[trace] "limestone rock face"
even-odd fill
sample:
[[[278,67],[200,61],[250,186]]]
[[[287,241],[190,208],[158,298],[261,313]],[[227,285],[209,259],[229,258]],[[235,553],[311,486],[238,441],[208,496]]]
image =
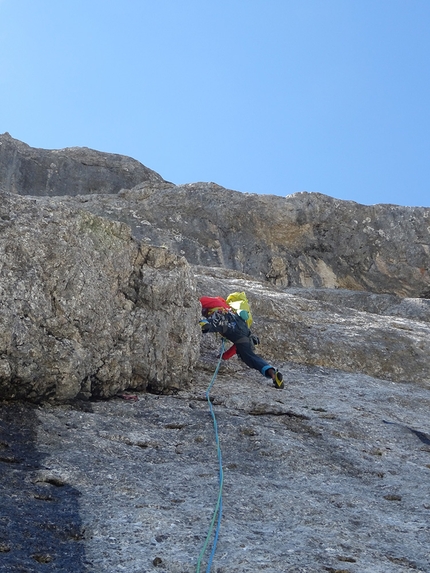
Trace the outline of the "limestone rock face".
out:
[[[6,132],[0,136],[0,189],[7,192],[33,196],[52,195],[84,195],[92,193],[108,194],[117,192],[122,188],[133,187],[139,183],[146,181],[158,182],[163,181],[162,177],[133,159],[122,155],[99,152],[88,148],[77,147],[58,150],[49,150],[33,148],[13,138]]]
[[[300,193],[285,198],[238,193],[208,182],[176,186],[131,159],[78,148],[55,151],[33,149],[6,134],[0,137],[0,183],[15,192],[3,194],[0,240],[2,259],[0,282],[5,329],[1,333],[0,377],[4,396],[64,400],[74,397],[109,396],[127,387],[164,390],[181,386],[197,357],[199,294],[227,295],[232,290],[247,290],[262,340],[261,352],[269,359],[355,371],[390,380],[429,383],[428,340],[429,293],[430,209],[379,205],[368,207],[316,194]],[[95,172],[100,183],[87,184]],[[19,198],[33,192],[34,198]]]
[[[430,208],[404,207],[389,205],[364,206],[350,201],[341,201],[316,193],[298,193],[287,197],[265,196],[235,192],[214,184],[200,183],[180,186],[145,183],[131,190],[123,190],[116,196],[69,198],[71,204],[78,204],[94,213],[125,222],[132,228],[134,236],[157,245],[164,245],[176,253],[184,255],[191,264],[226,268],[242,272],[281,288],[292,287],[344,289],[397,295],[404,297],[430,297]]]
[[[85,211],[74,211],[61,207],[48,207],[38,200],[3,194],[0,205],[0,310],[2,327],[0,331],[0,393],[3,398],[25,398],[36,401],[49,399],[60,401],[80,397],[108,397],[126,388],[150,388],[160,391],[168,387],[179,387],[187,378],[197,357],[199,335],[197,325],[199,305],[195,297],[194,279],[185,260],[163,249],[136,243],[126,225],[97,217]]]
[[[430,298],[430,208],[387,205],[364,206],[351,201],[342,201],[317,193],[298,193],[285,197],[241,193],[229,190],[212,183],[198,183],[176,186],[163,180],[161,176],[128,157],[98,152],[87,148],[71,148],[60,150],[34,149],[4,133],[0,138],[0,188],[17,194],[40,196],[54,196],[95,214],[123,222],[130,226],[135,237],[156,246],[166,246],[175,253],[182,255],[192,264],[220,267],[243,272],[279,287],[326,288],[345,289],[397,295],[403,297]]]

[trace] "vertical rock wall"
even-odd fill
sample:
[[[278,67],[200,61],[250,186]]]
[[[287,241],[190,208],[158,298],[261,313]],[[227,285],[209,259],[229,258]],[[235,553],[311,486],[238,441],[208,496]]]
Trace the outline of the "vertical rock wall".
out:
[[[66,198],[69,205],[78,205],[95,214],[122,221],[130,226],[135,237],[157,245],[165,245],[174,252],[184,255],[191,264],[235,270],[282,288],[292,287],[346,289],[396,295],[403,297],[430,298],[430,208],[387,205],[364,206],[350,201],[341,201],[316,193],[299,193],[286,197],[246,194],[228,190],[214,184],[199,183],[180,186],[147,183],[130,190],[124,190],[116,195]]]

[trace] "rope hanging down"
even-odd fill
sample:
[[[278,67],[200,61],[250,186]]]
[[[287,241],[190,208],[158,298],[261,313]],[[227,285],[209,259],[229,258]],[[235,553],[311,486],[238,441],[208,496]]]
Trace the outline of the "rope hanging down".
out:
[[[206,398],[208,402],[211,416],[213,421],[219,466],[219,491],[217,501],[208,533],[198,559],[196,573],[200,573],[201,563],[213,531],[216,519],[218,519],[211,551],[206,570],[206,573],[209,573],[212,565],[213,558],[215,554],[219,533],[222,515],[222,499],[223,479],[222,456],[220,447],[217,423],[215,415],[210,398],[210,391],[216,379],[222,359],[222,355],[224,351],[224,340],[223,338],[220,353],[220,357],[215,371],[206,392]]]

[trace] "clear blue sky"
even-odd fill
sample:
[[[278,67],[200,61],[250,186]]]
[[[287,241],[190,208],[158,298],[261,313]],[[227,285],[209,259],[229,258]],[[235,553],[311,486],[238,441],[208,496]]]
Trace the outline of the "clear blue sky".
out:
[[[237,191],[285,195],[300,191],[313,191],[366,204],[383,203],[430,206],[430,0],[0,0],[0,130],[34,147],[55,149],[77,145],[131,156],[176,184],[208,180]]]

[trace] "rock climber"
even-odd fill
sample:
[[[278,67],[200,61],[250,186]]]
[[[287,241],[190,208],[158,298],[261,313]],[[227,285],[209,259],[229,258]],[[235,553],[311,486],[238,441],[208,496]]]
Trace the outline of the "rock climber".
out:
[[[203,333],[214,332],[219,333],[226,339],[233,343],[232,347],[222,354],[222,359],[228,359],[236,353],[243,362],[249,367],[257,370],[266,377],[272,379],[275,388],[283,389],[284,385],[282,373],[259,356],[254,351],[254,345],[259,344],[259,339],[251,333],[246,321],[246,311],[235,311],[222,297],[212,297],[202,296],[200,300],[202,307],[202,318],[200,324]]]

